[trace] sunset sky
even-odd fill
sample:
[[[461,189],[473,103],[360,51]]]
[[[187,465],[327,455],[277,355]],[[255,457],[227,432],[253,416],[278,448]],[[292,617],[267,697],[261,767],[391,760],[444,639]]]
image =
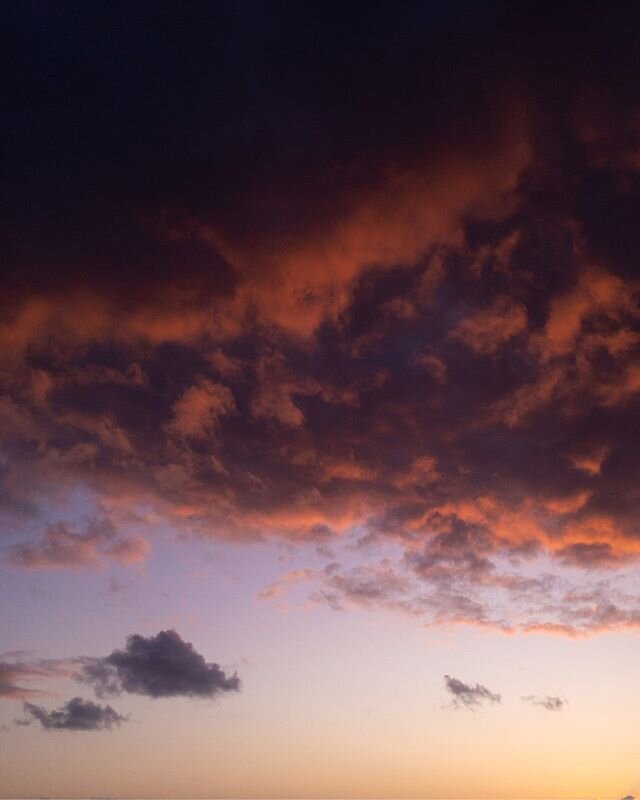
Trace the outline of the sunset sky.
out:
[[[3,151],[0,322],[0,797],[292,798],[620,798],[640,792],[640,6],[631,3],[439,2],[34,2],[4,2],[0,35]]]

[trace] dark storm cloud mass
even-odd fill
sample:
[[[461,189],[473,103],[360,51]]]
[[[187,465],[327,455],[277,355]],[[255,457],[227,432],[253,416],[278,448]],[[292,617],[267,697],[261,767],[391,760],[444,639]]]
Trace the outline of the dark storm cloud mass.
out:
[[[240,690],[240,681],[237,675],[227,675],[216,663],[207,663],[202,655],[197,652],[190,643],[186,642],[173,630],[165,630],[154,636],[146,637],[136,634],[129,636],[124,650],[114,650],[107,658],[87,659],[77,679],[84,683],[92,685],[99,697],[118,695],[122,693],[139,694],[154,698],[180,696],[211,698],[219,694]]]
[[[27,725],[37,720],[46,731],[60,730],[81,731],[110,730],[114,725],[118,727],[129,719],[119,714],[109,705],[102,706],[91,701],[86,701],[79,697],[74,697],[58,709],[48,711],[43,707],[27,702],[23,703],[23,710],[28,717],[20,721],[16,724]]]
[[[560,697],[547,695],[547,696],[528,695],[522,697],[522,700],[531,704],[542,708],[549,711],[562,711],[566,705],[566,700]]]
[[[243,541],[274,537],[326,548],[351,535],[368,540],[360,566],[299,574],[314,582],[313,598],[337,608],[383,608],[413,614],[424,624],[464,623],[502,630],[581,635],[640,626],[640,599],[628,581],[640,554],[638,499],[640,407],[640,240],[636,218],[640,189],[639,9],[621,2],[604,14],[598,5],[566,4],[556,9],[529,3],[324,4],[311,9],[276,3],[31,4],[7,5],[2,34],[6,122],[0,133],[10,163],[3,183],[2,294],[0,301],[0,512],[6,560],[23,569],[95,567],[144,559],[159,518],[179,532]],[[88,522],[64,513],[75,491],[95,507]],[[376,553],[376,546],[400,548],[397,559]]]
[[[501,695],[492,692],[481,684],[469,685],[459,680],[448,675],[444,676],[446,689],[453,697],[453,703],[454,707],[459,708],[465,707],[473,710],[485,703],[496,704],[501,702]]]

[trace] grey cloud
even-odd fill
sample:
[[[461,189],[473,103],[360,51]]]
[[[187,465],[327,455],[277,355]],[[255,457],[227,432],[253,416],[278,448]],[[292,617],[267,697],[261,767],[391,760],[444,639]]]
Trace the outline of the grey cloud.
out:
[[[566,700],[558,696],[552,696],[548,695],[544,696],[530,695],[521,697],[523,701],[550,711],[560,711],[566,706]]]
[[[86,659],[81,671],[76,677],[80,682],[92,685],[98,697],[112,696],[127,693],[144,695],[154,698],[176,696],[183,696],[211,698],[219,694],[240,690],[240,680],[236,674],[227,675],[218,664],[206,662],[203,656],[194,649],[193,645],[183,640],[175,630],[167,630],[150,637],[134,634],[129,636],[124,650],[115,650],[104,658]]]
[[[444,676],[446,689],[453,697],[453,703],[454,707],[459,708],[465,707],[471,709],[481,706],[485,702],[494,704],[501,703],[501,695],[490,691],[488,688],[478,683],[472,686],[448,675]]]
[[[102,706],[91,701],[86,701],[79,697],[74,697],[58,709],[48,711],[43,707],[27,702],[23,703],[23,709],[28,718],[16,721],[18,725],[27,725],[34,721],[38,721],[44,730],[67,730],[82,731],[109,730],[114,726],[118,727],[124,722],[128,721],[128,717],[119,714],[109,705]]]

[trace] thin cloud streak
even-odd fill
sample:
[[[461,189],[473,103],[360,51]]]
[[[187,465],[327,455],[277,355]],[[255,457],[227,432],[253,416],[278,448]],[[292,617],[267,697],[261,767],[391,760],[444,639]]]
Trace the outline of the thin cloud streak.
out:
[[[5,653],[0,661],[0,698],[21,699],[44,695],[48,691],[29,685],[34,682],[39,683],[58,678],[70,677],[77,668],[79,662],[74,659],[27,659],[23,657],[27,654],[15,653]]]

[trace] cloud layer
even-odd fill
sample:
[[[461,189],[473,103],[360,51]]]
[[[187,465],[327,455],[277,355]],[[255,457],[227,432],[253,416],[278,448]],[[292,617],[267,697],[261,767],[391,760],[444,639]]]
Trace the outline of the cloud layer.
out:
[[[2,190],[9,215],[2,243],[5,264],[0,316],[0,519],[4,558],[17,569],[88,568],[143,561],[162,521],[179,534],[239,541],[273,539],[321,545],[364,539],[358,563],[309,574],[315,599],[339,607],[391,608],[416,615],[424,624],[471,624],[502,630],[578,635],[640,627],[640,600],[632,578],[640,555],[637,488],[640,418],[640,240],[634,218],[640,195],[638,49],[629,32],[637,29],[637,10],[619,7],[607,16],[582,6],[560,15],[497,3],[463,12],[436,5],[340,11],[340,36],[320,8],[277,15],[266,5],[243,14],[235,4],[183,9],[179,34],[167,42],[166,10],[142,10],[125,23],[117,10],[82,8],[72,20],[55,8],[41,20],[25,5],[8,11],[7,80],[16,88],[2,142],[13,163]],[[116,686],[154,693],[128,647],[100,663]],[[224,690],[225,677],[192,660],[195,694]],[[80,519],[71,502],[80,492],[92,510]]]

